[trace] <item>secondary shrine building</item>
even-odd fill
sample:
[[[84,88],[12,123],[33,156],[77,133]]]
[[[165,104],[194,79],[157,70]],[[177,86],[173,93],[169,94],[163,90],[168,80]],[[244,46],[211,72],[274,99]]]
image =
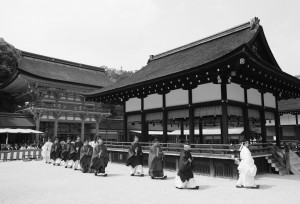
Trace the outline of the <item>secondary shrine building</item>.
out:
[[[243,140],[256,140],[261,142],[274,141],[279,145],[281,137],[279,126],[280,117],[278,107],[278,100],[300,97],[300,80],[282,71],[275,59],[268,44],[262,27],[257,17],[251,21],[208,37],[157,55],[151,55],[146,66],[137,72],[133,76],[118,83],[103,88],[86,95],[86,101],[120,104],[124,104],[124,133],[127,141],[132,139],[127,128],[129,124],[139,128],[140,137],[142,141],[149,141],[151,136],[159,137],[163,142],[176,142],[181,139],[188,140],[193,143],[236,143]]]
[[[16,101],[26,102],[25,105],[18,108],[17,112],[32,115],[35,122],[30,127],[35,126],[36,130],[40,130],[45,133],[43,138],[41,134],[36,134],[35,140],[37,143],[47,137],[53,138],[58,137],[65,140],[68,136],[74,139],[79,135],[83,138],[92,138],[95,134],[99,133],[99,127],[102,119],[108,117],[110,114],[109,110],[103,109],[99,103],[90,102],[86,102],[82,96],[82,93],[98,90],[111,83],[103,68],[91,66],[54,58],[17,50],[20,56],[17,60],[18,66],[4,83],[0,83],[0,93],[7,93],[14,97]],[[13,119],[15,116],[11,113],[11,120],[14,128],[22,126],[19,120]],[[1,127],[9,127],[7,121]],[[11,143],[16,142],[12,139]]]

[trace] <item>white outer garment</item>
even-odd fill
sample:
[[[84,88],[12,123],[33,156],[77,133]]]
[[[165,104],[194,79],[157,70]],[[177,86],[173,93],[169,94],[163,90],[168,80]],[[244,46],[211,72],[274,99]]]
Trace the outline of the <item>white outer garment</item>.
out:
[[[143,173],[143,169],[142,165],[138,165],[133,168],[134,167],[130,166],[130,174],[135,174],[136,173],[141,174],[145,174]]]
[[[51,150],[53,143],[51,142],[47,142],[43,145],[42,150],[42,155],[44,159],[45,157],[46,162],[50,162],[50,156]]]
[[[178,175],[176,175],[175,180],[175,186],[178,188],[194,188],[198,185],[197,184],[194,178],[189,179],[189,181],[186,181],[183,183]]]
[[[251,155],[251,153],[249,149],[245,146],[244,145],[240,153],[240,155],[241,161],[238,167],[239,173],[239,178],[237,182],[237,186],[252,187],[256,186],[254,178],[257,172],[257,168]]]

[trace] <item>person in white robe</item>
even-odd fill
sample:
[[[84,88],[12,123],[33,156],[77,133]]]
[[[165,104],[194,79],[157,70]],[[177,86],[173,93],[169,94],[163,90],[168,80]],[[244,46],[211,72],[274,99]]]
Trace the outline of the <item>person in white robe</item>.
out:
[[[43,145],[42,150],[42,154],[43,158],[45,158],[46,163],[52,164],[51,163],[50,155],[51,151],[51,150],[53,143],[51,142],[51,138],[48,138],[48,141]]]
[[[248,149],[249,143],[247,140],[244,144],[243,142],[240,149],[240,160],[237,159],[236,162],[238,164],[239,178],[236,185],[237,188],[251,188],[258,189],[259,187],[260,186],[255,184],[255,180],[254,178],[257,172],[257,168],[255,164],[254,163],[254,159],[252,158],[250,150]]]

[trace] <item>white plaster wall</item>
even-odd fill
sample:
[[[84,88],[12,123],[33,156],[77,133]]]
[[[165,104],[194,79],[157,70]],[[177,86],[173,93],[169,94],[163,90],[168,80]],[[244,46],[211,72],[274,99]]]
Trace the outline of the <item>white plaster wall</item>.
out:
[[[232,84],[227,84],[227,99],[230,100],[241,102],[242,102],[246,101],[244,99],[244,89],[239,85],[235,83],[230,83]]]
[[[264,96],[264,103],[265,107],[277,108],[276,107],[276,100],[275,96],[272,95],[274,94],[269,93],[265,93]]]
[[[261,97],[261,93],[257,90],[252,88],[247,90],[248,103],[250,104],[259,105],[261,106],[262,104]]]
[[[126,102],[126,112],[136,111],[140,111],[141,109],[141,99],[137,98],[132,98],[127,101]]]
[[[166,105],[167,107],[180,105],[184,105],[188,104],[188,91],[186,90],[181,89],[177,89],[170,92],[171,93],[166,94]]]
[[[220,100],[221,98],[221,85],[219,84],[208,83],[206,84],[202,84],[200,85],[196,88],[192,90],[193,99],[192,100],[193,103],[207,102],[209,101]]]
[[[163,104],[163,96],[158,94],[150,94],[152,95],[148,95],[145,99],[144,97],[144,110],[152,109],[157,108],[162,108]]]

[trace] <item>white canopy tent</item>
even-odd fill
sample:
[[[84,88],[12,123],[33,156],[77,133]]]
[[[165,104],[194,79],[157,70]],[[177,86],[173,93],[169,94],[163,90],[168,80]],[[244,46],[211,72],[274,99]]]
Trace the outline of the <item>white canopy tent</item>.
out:
[[[36,134],[43,133],[43,132],[35,130],[29,129],[22,129],[16,128],[18,129],[5,128],[1,128],[0,131],[0,133],[7,133],[6,144],[8,144],[8,137],[9,133],[22,133],[20,134],[24,133],[22,134],[34,133]]]

